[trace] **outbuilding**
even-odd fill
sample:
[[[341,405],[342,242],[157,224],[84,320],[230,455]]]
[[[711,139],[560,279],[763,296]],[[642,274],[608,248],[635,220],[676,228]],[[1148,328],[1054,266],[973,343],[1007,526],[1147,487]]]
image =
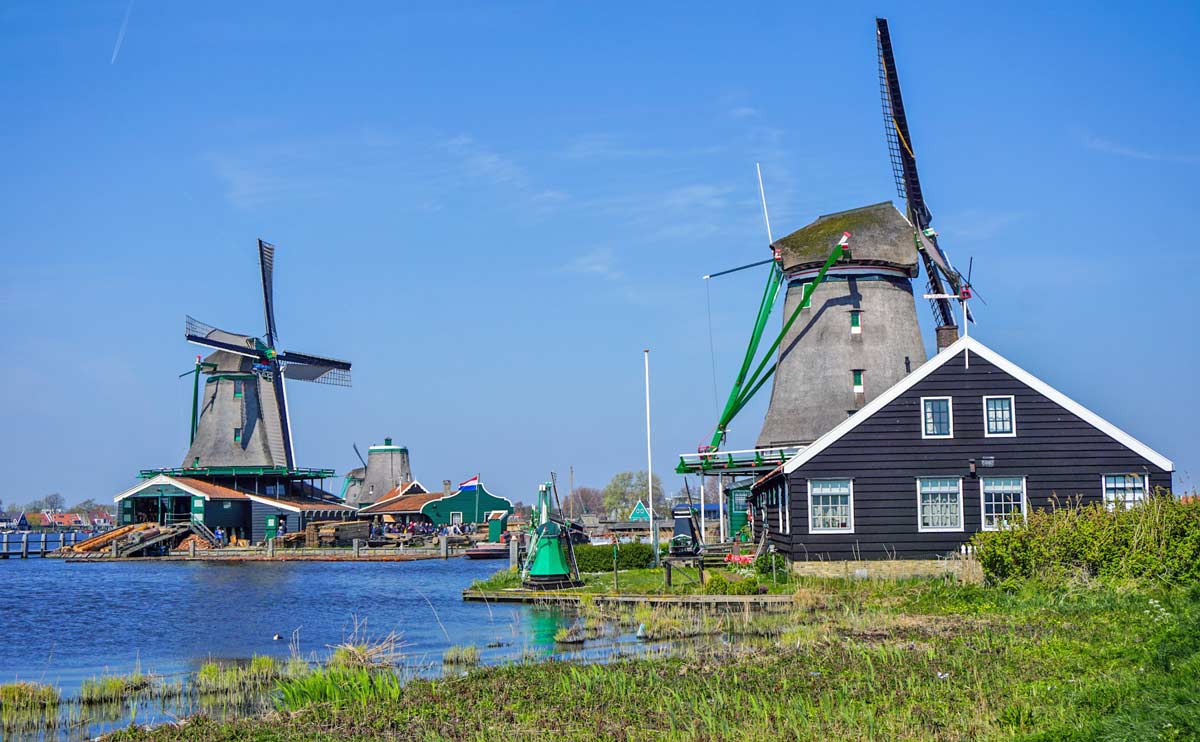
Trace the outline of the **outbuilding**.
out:
[[[931,558],[959,551],[974,533],[1022,521],[1032,509],[1103,502],[1110,508],[1131,507],[1155,489],[1171,490],[1173,462],[970,336],[958,340],[753,485],[749,502],[756,542],[763,537],[793,560],[899,558]]]

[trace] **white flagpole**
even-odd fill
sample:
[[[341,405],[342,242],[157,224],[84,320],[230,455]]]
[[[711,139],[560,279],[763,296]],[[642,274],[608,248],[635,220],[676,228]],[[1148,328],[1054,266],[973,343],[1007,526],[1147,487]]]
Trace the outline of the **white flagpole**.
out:
[[[653,563],[657,566],[659,562],[658,534],[655,522],[655,513],[653,503],[653,485],[651,441],[650,392],[649,369],[649,348],[644,350],[645,388],[646,419],[647,439],[647,497],[649,505],[649,513],[652,545],[654,557]]]
[[[700,480],[700,536],[702,541],[706,539],[705,532],[706,527],[705,510],[705,477],[701,471]]]

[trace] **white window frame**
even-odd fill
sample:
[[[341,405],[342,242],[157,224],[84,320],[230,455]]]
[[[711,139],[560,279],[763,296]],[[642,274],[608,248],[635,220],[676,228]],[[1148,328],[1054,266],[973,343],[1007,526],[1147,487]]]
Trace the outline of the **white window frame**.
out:
[[[989,527],[986,520],[985,499],[984,484],[987,479],[1012,479],[1017,478],[1012,476],[980,476],[979,480],[980,496],[980,509],[981,529],[985,531],[998,531],[1003,529],[994,525]],[[1020,477],[1021,487],[1021,508],[1022,522],[1027,520],[1028,503],[1027,496],[1027,479],[1024,475]]]
[[[861,320],[862,310],[850,310],[850,320],[851,324],[850,331],[850,335],[859,335],[862,333]],[[858,325],[855,324],[855,319],[858,319]]]
[[[1101,497],[1105,507],[1111,511],[1115,511],[1117,502],[1109,499],[1108,494],[1106,481],[1107,477],[1121,477],[1140,476],[1142,480],[1142,495],[1140,499],[1133,501],[1133,505],[1139,504],[1145,501],[1150,492],[1149,481],[1149,477],[1146,473],[1139,474],[1135,472],[1115,473],[1110,472],[1101,475]],[[1122,508],[1127,508],[1130,506],[1123,498],[1120,502]]]
[[[984,436],[990,438],[1016,437],[1017,433],[1017,427],[1015,397],[1014,395],[986,395],[982,397],[983,410],[982,408],[984,431]],[[996,399],[1008,399],[1010,404],[1011,432],[1005,433],[993,433],[989,431],[987,409],[987,401]]]
[[[457,511],[451,511],[450,514],[450,525],[463,525],[463,512]],[[457,520],[455,520],[455,516],[457,516]]]
[[[922,439],[952,439],[954,436],[954,427],[953,396],[930,396],[920,398],[919,420]],[[938,401],[943,400],[948,402],[949,433],[945,435],[927,435],[925,408],[927,401]]]
[[[865,393],[865,369],[852,369],[852,384],[853,392],[858,393]],[[859,378],[859,383],[855,383],[855,378],[856,374]]]
[[[963,477],[930,475],[925,477],[917,477],[915,481],[917,507],[916,511],[918,532],[922,533],[955,532],[965,532],[965,504],[963,494]],[[921,505],[921,479],[956,479],[958,484],[959,523],[957,527],[937,528],[926,527],[922,526]]]
[[[854,478],[844,477],[842,478],[825,478],[811,479],[807,480],[808,500],[807,504],[808,510],[808,527],[809,533],[854,533]],[[849,526],[845,528],[816,528],[813,524],[813,516],[812,485],[814,481],[849,481]]]

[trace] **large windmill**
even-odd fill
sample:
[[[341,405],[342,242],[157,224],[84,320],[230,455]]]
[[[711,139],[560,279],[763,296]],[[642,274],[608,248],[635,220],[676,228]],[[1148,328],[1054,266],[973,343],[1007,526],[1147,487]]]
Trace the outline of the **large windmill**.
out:
[[[284,379],[350,386],[350,362],[302,353],[276,350],[278,339],[273,302],[273,278],[274,246],[259,239],[258,244],[265,317],[265,333],[261,338],[224,331],[187,317],[184,334],[188,341],[215,350],[197,365],[197,372],[207,374],[202,403],[194,402],[191,444],[183,465],[187,468],[206,467],[258,467],[296,469]]]

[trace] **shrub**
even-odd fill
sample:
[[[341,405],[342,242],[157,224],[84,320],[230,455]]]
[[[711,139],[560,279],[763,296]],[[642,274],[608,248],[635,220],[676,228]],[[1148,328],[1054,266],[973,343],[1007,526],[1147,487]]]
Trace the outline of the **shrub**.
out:
[[[575,559],[581,573],[611,572],[613,568],[613,547],[609,545],[593,545],[584,544],[574,546]],[[643,569],[653,565],[653,548],[650,544],[634,543],[617,545],[617,566],[618,570]]]
[[[786,556],[777,552],[767,552],[756,558],[753,563],[754,570],[759,575],[768,579],[772,579],[776,582],[787,583],[790,570]]]
[[[1184,502],[1165,492],[1156,492],[1137,506],[1111,512],[1100,503],[1081,507],[1074,504],[1029,513],[1026,523],[1000,531],[978,533],[970,540],[984,573],[990,582],[1037,577],[1048,577],[1081,571],[1090,576],[1113,578],[1152,579],[1174,582],[1200,580],[1200,501]]]
[[[722,595],[729,594],[730,582],[725,576],[719,573],[712,572],[708,578],[704,590],[705,593],[711,595]]]

